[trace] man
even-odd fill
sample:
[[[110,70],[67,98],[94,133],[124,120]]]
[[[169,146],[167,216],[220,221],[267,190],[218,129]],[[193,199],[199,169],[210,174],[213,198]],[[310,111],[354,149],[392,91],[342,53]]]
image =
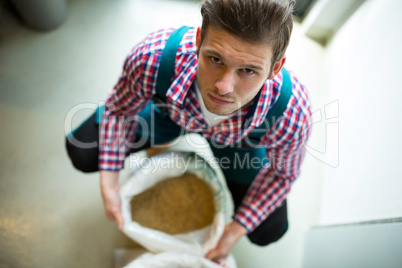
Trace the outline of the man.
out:
[[[156,126],[156,133],[167,133],[175,128],[200,134],[209,141],[214,152],[220,152],[231,157],[242,150],[241,145],[255,128],[261,125],[282,94],[286,79],[282,68],[286,60],[285,53],[291,35],[293,0],[205,0],[201,6],[202,27],[189,29],[183,37],[176,55],[175,67],[171,85],[166,93],[167,117],[146,122]],[[206,258],[216,260],[226,256],[242,235],[247,235],[252,242],[259,245],[266,245],[279,239],[287,231],[287,219],[286,196],[292,184],[299,175],[301,162],[305,153],[304,146],[310,133],[311,115],[307,91],[295,76],[290,73],[291,93],[278,120],[260,138],[257,143],[271,163],[259,166],[251,176],[238,177],[236,172],[225,173],[228,186],[232,194],[236,210],[232,222],[228,224],[216,248],[207,253]],[[76,149],[68,139],[67,144],[69,154],[75,166],[82,171],[94,171],[99,169],[102,195],[107,218],[117,221],[119,228],[124,227],[120,206],[118,175],[123,166],[125,157],[131,153],[153,145],[152,141],[138,142],[147,135],[141,127],[141,116],[147,117],[151,101],[156,94],[155,88],[162,51],[173,29],[152,33],[136,46],[126,59],[121,77],[108,98],[99,131],[99,150]],[[74,134],[75,138],[87,141],[98,135],[93,116]],[[219,151],[218,146],[231,146],[232,150]]]

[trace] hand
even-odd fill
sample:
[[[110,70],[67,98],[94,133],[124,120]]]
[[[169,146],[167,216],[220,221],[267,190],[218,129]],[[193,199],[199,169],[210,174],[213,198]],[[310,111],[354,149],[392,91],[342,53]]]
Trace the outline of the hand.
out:
[[[243,235],[247,234],[247,230],[240,224],[234,221],[233,220],[230,224],[225,226],[225,229],[216,247],[208,252],[205,257],[213,261],[217,261],[220,259],[226,258],[232,248],[235,244]]]
[[[100,179],[101,191],[105,212],[106,216],[109,220],[116,221],[120,230],[123,230],[124,222],[123,217],[121,211],[121,200],[119,194],[119,189],[120,187],[118,181],[118,172],[106,171],[100,171]]]

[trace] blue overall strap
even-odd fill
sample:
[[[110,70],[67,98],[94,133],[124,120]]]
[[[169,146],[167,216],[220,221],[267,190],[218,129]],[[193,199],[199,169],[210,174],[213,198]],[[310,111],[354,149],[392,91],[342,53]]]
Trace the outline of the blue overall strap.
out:
[[[279,119],[283,114],[287,107],[290,98],[292,94],[292,83],[289,74],[285,68],[282,68],[281,73],[282,71],[282,85],[280,91],[280,95],[278,99],[268,112],[266,117],[264,121],[260,126],[255,128],[248,136],[249,140],[252,144],[257,145],[261,139]]]
[[[101,122],[103,118],[103,116],[105,109],[105,105],[101,105],[100,107],[99,105],[95,111],[95,123],[99,125]]]
[[[171,85],[172,81],[171,80],[174,73],[175,61],[177,52],[180,45],[181,40],[184,35],[191,27],[185,26],[181,26],[183,27],[177,29],[173,31],[168,40],[162,53],[159,67],[158,72],[156,86],[156,97],[165,104],[167,99],[166,95],[167,91]]]

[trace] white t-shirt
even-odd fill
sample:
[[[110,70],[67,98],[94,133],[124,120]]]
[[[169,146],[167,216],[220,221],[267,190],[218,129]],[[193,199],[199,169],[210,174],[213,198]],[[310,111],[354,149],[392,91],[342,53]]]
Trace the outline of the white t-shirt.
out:
[[[204,116],[207,120],[208,124],[213,127],[217,125],[228,118],[230,117],[228,116],[224,116],[215,114],[208,111],[206,107],[199,89],[197,80],[195,80],[195,87],[198,98],[198,102],[200,103],[200,107],[202,112]]]

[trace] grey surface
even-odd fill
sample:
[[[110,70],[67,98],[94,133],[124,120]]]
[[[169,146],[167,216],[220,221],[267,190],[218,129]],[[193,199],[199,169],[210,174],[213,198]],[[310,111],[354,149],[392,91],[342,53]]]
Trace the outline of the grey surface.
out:
[[[363,224],[317,228],[313,229],[307,233],[306,238],[303,268],[336,268],[340,267],[345,268],[380,268],[384,267],[389,268],[398,268],[402,267],[402,222],[395,222],[393,223],[385,223]]]

